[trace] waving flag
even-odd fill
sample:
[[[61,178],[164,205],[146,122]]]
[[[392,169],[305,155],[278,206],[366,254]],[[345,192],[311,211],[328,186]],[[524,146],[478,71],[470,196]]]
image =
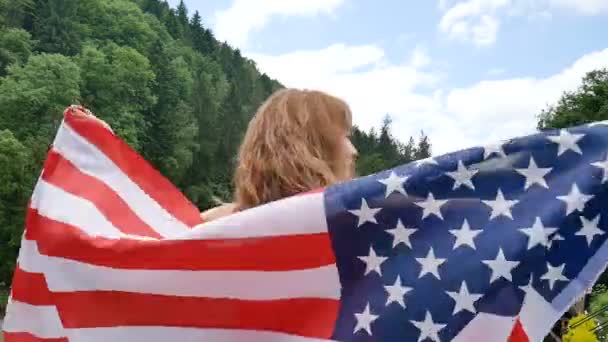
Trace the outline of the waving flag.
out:
[[[208,223],[199,222],[198,210],[164,178],[109,130],[90,120],[78,118],[68,108],[32,196],[4,328],[5,341],[257,341],[297,342],[320,341],[541,341],[556,320],[593,284],[608,262],[607,227],[608,125],[601,123],[532,135],[486,147],[474,148],[413,163],[314,192],[292,197]]]

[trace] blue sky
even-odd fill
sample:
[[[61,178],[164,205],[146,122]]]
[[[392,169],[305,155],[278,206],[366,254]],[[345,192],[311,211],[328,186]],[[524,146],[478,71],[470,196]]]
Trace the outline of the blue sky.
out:
[[[240,48],[244,54],[257,62],[260,69],[290,87],[322,89],[345,99],[352,106],[355,123],[365,128],[376,127],[387,113],[394,117],[394,135],[404,140],[422,130],[430,136],[435,155],[534,132],[537,114],[548,104],[554,103],[563,91],[576,89],[586,71],[608,66],[608,43],[600,36],[608,30],[608,0],[424,0],[416,1],[388,0],[185,0],[190,11],[199,10],[206,25],[214,30],[218,38]],[[180,0],[170,0],[173,6]]]

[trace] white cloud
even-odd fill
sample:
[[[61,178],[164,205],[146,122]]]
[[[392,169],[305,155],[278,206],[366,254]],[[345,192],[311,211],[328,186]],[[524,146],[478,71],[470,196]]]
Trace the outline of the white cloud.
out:
[[[355,123],[365,129],[379,125],[383,116],[388,113],[394,118],[394,135],[404,141],[424,130],[430,137],[436,155],[468,147],[481,145],[534,132],[536,127],[536,115],[549,104],[554,104],[564,91],[577,89],[585,72],[608,66],[608,49],[592,53],[582,57],[560,72],[543,78],[525,77],[499,80],[481,81],[470,86],[456,89],[442,89],[440,73],[434,69],[432,61],[421,48],[415,49],[409,58],[401,63],[390,63],[381,48],[375,45],[350,46],[342,44],[335,44],[324,49],[312,51],[298,51],[276,56],[247,53],[246,55],[256,61],[260,69],[289,87],[316,89],[323,90],[345,99],[352,107]]]
[[[500,22],[496,16],[498,11],[510,4],[511,0],[467,0],[456,4],[447,10],[441,19],[439,26],[440,30],[448,35],[449,38],[465,41],[470,41],[479,46],[488,45],[495,42]]]
[[[313,16],[321,14],[331,14],[346,1],[344,0],[234,0],[232,4],[228,9],[215,12],[215,27],[214,32],[218,38],[238,47],[244,47],[247,42],[248,37],[252,30],[260,29],[266,25],[272,16]]]
[[[392,64],[386,60],[383,49],[375,45],[348,46],[343,44],[335,44],[324,49],[312,51],[297,51],[282,55],[275,56],[247,53],[246,55],[256,61],[261,70],[278,79],[286,86],[299,88],[320,89],[345,99],[352,107],[357,124],[365,128],[379,125],[384,114],[420,113],[433,111],[436,103],[432,96],[416,93],[417,87],[432,87],[438,80],[437,76],[421,69],[431,61],[422,48],[415,49],[410,58],[402,63]],[[417,134],[417,130],[409,130],[400,137]]]
[[[439,9],[444,12],[439,24],[439,30],[449,38],[465,42],[470,42],[478,46],[486,46],[495,44],[502,19],[506,16],[517,17],[526,17],[532,20],[544,20],[551,19],[553,11],[561,10],[584,15],[598,15],[608,13],[608,0],[463,0],[456,3],[449,3],[445,0],[439,0],[438,5]]]
[[[557,8],[562,8],[568,10],[574,10],[581,14],[586,15],[596,15],[604,13],[608,13],[608,1],[604,0],[549,0],[550,5]]]
[[[583,56],[571,65],[560,72],[545,78],[518,78],[490,81],[481,81],[469,87],[451,90],[446,96],[443,110],[445,115],[455,118],[460,124],[463,133],[479,144],[483,144],[498,140],[505,139],[531,133],[535,131],[537,116],[548,105],[556,103],[564,91],[574,90],[580,85],[581,79],[586,73],[592,70],[608,66],[608,49]]]

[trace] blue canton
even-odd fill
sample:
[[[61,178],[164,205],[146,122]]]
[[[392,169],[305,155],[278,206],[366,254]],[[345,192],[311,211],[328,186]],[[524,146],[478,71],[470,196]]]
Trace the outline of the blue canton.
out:
[[[485,147],[474,148],[416,162],[351,182],[333,186],[326,190],[325,201],[327,220],[342,285],[341,306],[333,338],[342,341],[450,341],[480,312],[511,317],[519,315],[527,288],[532,287],[548,302],[565,308],[573,299],[558,297],[563,289],[575,279],[606,240],[608,161],[608,123],[597,123],[568,129],[547,131]],[[594,277],[601,272],[606,261],[602,259],[602,269],[594,270]]]

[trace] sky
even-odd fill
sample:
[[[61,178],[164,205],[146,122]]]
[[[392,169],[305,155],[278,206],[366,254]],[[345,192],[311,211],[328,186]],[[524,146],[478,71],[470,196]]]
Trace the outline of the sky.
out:
[[[387,114],[393,119],[393,134],[403,142],[425,131],[432,144],[432,153],[436,155],[534,133],[538,114],[549,105],[556,103],[563,92],[576,90],[586,72],[608,66],[608,44],[603,33],[608,32],[608,0],[331,0],[185,0],[191,14],[198,9],[203,19],[203,24],[212,29],[219,40],[227,42],[255,61],[259,69],[288,87],[322,90],[345,100],[352,109],[354,123],[364,129],[379,126]],[[174,7],[180,0],[169,0]]]

